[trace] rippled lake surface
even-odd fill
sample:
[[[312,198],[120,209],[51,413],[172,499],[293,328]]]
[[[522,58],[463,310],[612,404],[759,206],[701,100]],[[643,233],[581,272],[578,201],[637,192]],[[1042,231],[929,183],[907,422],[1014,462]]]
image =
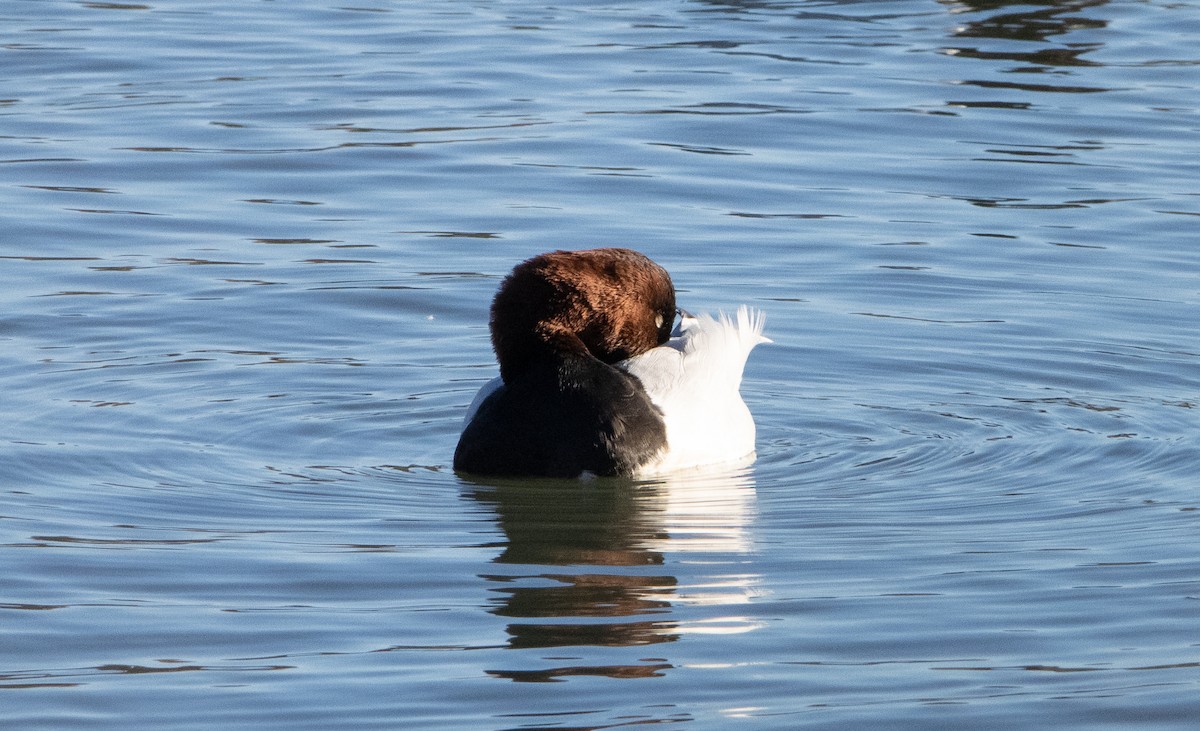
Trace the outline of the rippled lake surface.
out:
[[[443,1],[127,3],[12,0],[0,6],[0,405],[0,727],[18,729],[609,728],[661,724],[700,729],[1194,728],[1200,709],[1200,115],[1200,5],[1194,2],[844,0],[587,2]],[[518,261],[547,249],[632,245],[668,267],[689,310],[762,307],[773,343],[752,354],[743,391],[758,423],[759,461],[737,472],[651,482],[468,481],[449,466],[465,405],[494,371],[486,312],[499,279]]]

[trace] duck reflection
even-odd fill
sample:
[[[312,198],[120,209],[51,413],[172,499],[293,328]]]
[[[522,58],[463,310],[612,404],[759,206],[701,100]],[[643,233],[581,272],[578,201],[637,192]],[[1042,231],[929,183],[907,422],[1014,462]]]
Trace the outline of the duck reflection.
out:
[[[744,571],[751,545],[747,530],[754,508],[754,489],[748,470],[723,474],[641,483],[616,480],[493,480],[468,484],[468,495],[493,510],[505,540],[495,560],[498,571],[481,576],[492,584],[494,615],[514,619],[506,627],[510,649],[646,647],[676,642],[690,632],[747,632],[755,623],[706,608],[747,603],[756,589],[757,576]],[[489,671],[494,675],[520,681],[550,681],[583,674],[625,678],[655,676],[671,666],[664,658],[639,655],[636,662],[557,665],[549,668]],[[679,561],[681,554],[705,553],[704,561]]]

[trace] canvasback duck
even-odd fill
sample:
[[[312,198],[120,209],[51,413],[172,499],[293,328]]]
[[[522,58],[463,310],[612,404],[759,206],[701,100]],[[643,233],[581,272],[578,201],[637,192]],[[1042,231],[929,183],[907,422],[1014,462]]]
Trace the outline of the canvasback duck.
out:
[[[537,256],[516,266],[500,286],[491,307],[490,330],[501,376],[484,385],[469,408],[453,461],[455,470],[482,475],[575,477],[585,473],[603,476],[646,477],[703,466],[747,460],[753,458],[755,426],[739,392],[744,364],[753,347],[762,342],[763,315],[742,306],[735,318],[681,315],[679,328],[673,328],[676,312],[675,291],[668,272],[645,256],[629,249],[608,248],[582,251],[557,251]]]

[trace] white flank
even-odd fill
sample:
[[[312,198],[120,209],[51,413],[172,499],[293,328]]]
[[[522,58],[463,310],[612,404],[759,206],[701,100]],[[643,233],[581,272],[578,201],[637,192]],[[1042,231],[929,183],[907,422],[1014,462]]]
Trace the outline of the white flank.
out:
[[[772,342],[762,335],[764,314],[741,305],[732,320],[722,312],[716,319],[706,314],[682,319],[673,338],[662,346],[622,362],[619,366],[639,379],[653,402],[662,411],[666,425],[668,447],[660,456],[639,470],[639,476],[654,476],[692,468],[741,462],[752,458],[755,451],[755,425],[739,391],[746,359],[757,344]]]

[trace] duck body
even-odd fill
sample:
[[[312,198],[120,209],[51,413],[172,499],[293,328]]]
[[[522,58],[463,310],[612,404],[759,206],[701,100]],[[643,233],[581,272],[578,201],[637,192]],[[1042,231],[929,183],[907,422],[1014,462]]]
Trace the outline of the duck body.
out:
[[[481,388],[468,410],[454,458],[454,470],[481,475],[574,477],[586,473],[604,476],[646,477],[746,457],[754,453],[754,423],[738,391],[745,362],[753,346],[762,341],[762,316],[742,307],[736,319],[686,316],[672,337],[676,295],[668,274],[645,256],[627,249],[601,249],[577,252],[550,252],[521,263],[503,282],[492,305],[490,327],[501,375]]]

